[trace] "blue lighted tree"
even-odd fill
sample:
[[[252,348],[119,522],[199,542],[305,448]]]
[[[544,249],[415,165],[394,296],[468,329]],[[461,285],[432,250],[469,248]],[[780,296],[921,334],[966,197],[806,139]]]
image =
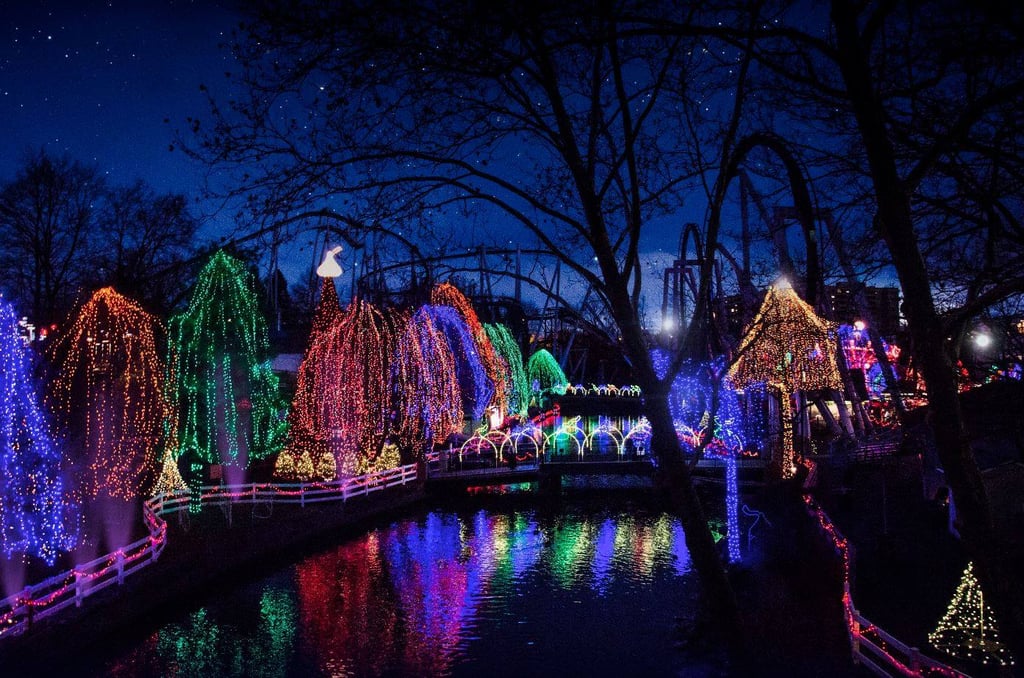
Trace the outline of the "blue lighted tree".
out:
[[[70,550],[77,542],[76,509],[69,499],[61,472],[61,456],[54,446],[37,400],[25,347],[18,331],[17,318],[11,305],[0,299],[0,547],[5,555],[25,554],[38,557],[52,566],[59,552]]]

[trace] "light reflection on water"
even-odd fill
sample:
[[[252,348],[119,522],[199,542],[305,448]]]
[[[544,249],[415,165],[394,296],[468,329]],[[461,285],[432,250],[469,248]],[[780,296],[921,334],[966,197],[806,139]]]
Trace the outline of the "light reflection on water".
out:
[[[103,670],[111,676],[466,675],[607,674],[616,667],[626,674],[666,675],[683,671],[683,658],[672,649],[674,622],[694,600],[695,585],[680,523],[667,514],[624,509],[546,512],[491,509],[474,511],[432,511],[373,531],[211,602],[180,621],[168,624]]]

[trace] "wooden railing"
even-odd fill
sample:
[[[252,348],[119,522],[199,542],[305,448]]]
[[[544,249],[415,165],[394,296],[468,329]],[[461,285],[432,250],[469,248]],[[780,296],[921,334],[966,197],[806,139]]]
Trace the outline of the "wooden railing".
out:
[[[144,502],[142,508],[144,521],[149,535],[115,551],[26,588],[0,601],[0,639],[24,633],[35,621],[52,616],[73,605],[79,608],[85,598],[115,584],[121,585],[126,577],[156,561],[166,546],[167,526],[164,516],[188,509],[192,501],[190,491],[184,490],[169,494],[160,494]],[[416,464],[411,464],[393,469],[327,482],[297,483],[263,483],[205,486],[201,488],[200,502],[202,506],[230,507],[235,504],[308,504],[333,501],[345,501],[353,497],[364,496],[392,487],[404,485],[417,479]]]

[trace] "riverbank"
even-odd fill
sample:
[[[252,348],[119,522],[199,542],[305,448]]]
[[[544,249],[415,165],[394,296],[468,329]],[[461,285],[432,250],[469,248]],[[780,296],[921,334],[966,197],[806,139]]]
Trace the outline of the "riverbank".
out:
[[[161,621],[187,614],[214,592],[256,579],[339,542],[400,518],[425,502],[422,489],[409,486],[388,495],[355,498],[346,503],[299,506],[235,504],[230,512],[208,507],[201,515],[169,516],[168,547],[158,562],[124,583],[86,600],[82,607],[48,620],[23,636],[0,642],[0,663],[6,675],[82,675],[119,648],[140,644]],[[743,502],[765,514],[766,521],[744,538],[744,563],[732,567],[732,576],[744,615],[750,656],[745,662],[726,655],[723,644],[700,636],[700,607],[695,604],[679,611],[678,628],[679,650],[707,675],[864,676],[852,665],[840,607],[841,583],[836,560],[803,509],[795,488],[759,489],[743,497]],[[573,490],[554,496],[529,491],[497,496],[463,496],[452,500],[467,505],[506,501],[557,512],[561,502],[573,502]],[[654,498],[637,494],[634,487],[632,501],[639,512],[650,509]],[[579,491],[601,502],[602,490],[584,489]]]
[[[211,507],[196,515],[184,513],[168,517],[168,546],[158,561],[123,582],[85,600],[80,608],[70,608],[21,635],[0,640],[0,676],[82,676],[81,667],[90,666],[119,645],[129,645],[144,638],[157,621],[191,610],[213,591],[279,568],[305,553],[314,552],[340,540],[396,518],[424,499],[423,487],[410,485],[341,501],[306,506],[234,504],[229,511]]]

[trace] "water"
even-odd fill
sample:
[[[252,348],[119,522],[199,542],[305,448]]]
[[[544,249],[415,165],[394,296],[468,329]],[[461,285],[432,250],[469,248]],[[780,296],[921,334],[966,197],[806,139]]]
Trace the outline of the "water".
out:
[[[510,508],[506,506],[437,508],[373,530],[267,577],[227,592],[185,616],[167,624],[102,668],[104,676],[305,676],[450,675],[454,676],[593,675],[694,675],[675,646],[678,617],[693,613],[698,587],[678,519],[657,510],[647,510],[619,501],[619,507]]]

